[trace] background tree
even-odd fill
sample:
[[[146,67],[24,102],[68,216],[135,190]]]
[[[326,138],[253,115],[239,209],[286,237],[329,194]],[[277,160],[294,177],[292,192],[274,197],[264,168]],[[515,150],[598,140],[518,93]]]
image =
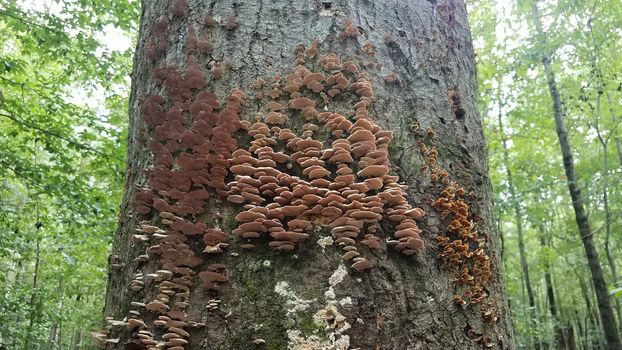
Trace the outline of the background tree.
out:
[[[576,1],[538,2],[547,43],[543,45],[536,38],[529,1],[503,6],[496,2],[474,2],[469,8],[476,46],[480,87],[480,101],[490,147],[491,167],[496,206],[500,212],[506,247],[505,261],[508,290],[518,346],[526,349],[536,336],[546,342],[557,341],[556,346],[569,349],[601,347],[605,338],[597,311],[593,285],[588,278],[583,249],[577,230],[552,118],[545,117],[553,114],[545,74],[539,59],[542,52],[550,52],[552,68],[563,98],[569,141],[572,145],[578,182],[592,227],[594,243],[601,259],[610,298],[616,298],[615,278],[610,267],[619,262],[619,257],[605,260],[607,250],[614,252],[620,241],[613,235],[607,240],[607,221],[612,232],[619,232],[619,216],[606,214],[620,205],[619,191],[611,187],[612,182],[620,184],[619,162],[610,173],[604,167],[604,150],[598,138],[597,126],[606,140],[618,134],[620,99],[617,77],[621,48],[618,34],[605,28],[619,26],[622,19],[619,2],[580,2]],[[522,194],[521,207],[525,209],[524,236],[530,275],[535,293],[536,309],[540,327],[531,327],[533,316],[525,312],[528,302],[517,263],[518,251],[512,248],[518,244],[517,228],[509,222],[514,218],[503,164],[502,140],[498,125],[499,112],[502,116],[507,138],[510,164],[517,192]],[[609,92],[610,98],[601,97],[601,114],[598,118],[598,69],[594,69],[594,57],[598,57],[604,90]],[[618,156],[612,145],[606,151],[609,162]],[[609,187],[606,207],[603,191]],[[539,243],[543,231],[545,245]],[[551,301],[556,304],[554,317]],[[589,33],[596,35],[593,44]],[[497,107],[500,103],[504,106],[500,112]],[[551,288],[555,298],[549,298]]]
[[[550,95],[552,100],[557,134],[562,154],[564,168],[578,228],[585,252],[597,299],[599,312],[605,335],[607,347],[611,349],[622,349],[610,300],[603,272],[594,241],[593,234],[585,208],[584,201],[578,182],[572,150],[568,136],[560,93],[557,86],[556,77],[551,65],[551,55],[545,51],[539,54],[542,63],[544,68]],[[536,30],[539,45],[546,45],[547,38],[544,33],[537,2],[533,1],[531,5],[531,9]]]
[[[230,347],[403,349],[413,347],[512,348],[512,336],[499,267],[483,136],[475,102],[475,72],[465,8],[461,2],[356,3],[352,2],[188,2],[176,0],[144,2],[134,69],[130,114],[128,173],[126,191],[112,253],[106,306],[107,326],[97,337],[112,348],[126,348],[132,344],[222,348]]]

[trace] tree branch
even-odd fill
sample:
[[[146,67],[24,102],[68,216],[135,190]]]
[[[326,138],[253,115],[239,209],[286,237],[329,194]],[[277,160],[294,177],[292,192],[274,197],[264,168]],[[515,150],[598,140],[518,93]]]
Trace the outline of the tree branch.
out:
[[[62,135],[58,133],[45,129],[35,124],[30,123],[26,121],[21,120],[14,116],[9,114],[1,113],[0,111],[0,115],[11,120],[17,124],[28,128],[37,130],[42,132],[48,135],[58,138],[67,142],[73,145],[91,152],[106,158],[112,157],[92,147],[82,143],[76,141]]]
[[[44,25],[34,22],[25,19],[15,15],[7,12],[6,10],[2,10],[1,12],[0,10],[0,15],[5,16],[32,26],[36,26],[51,32],[61,35],[67,36],[68,35],[64,32],[60,30],[53,28],[48,27]]]

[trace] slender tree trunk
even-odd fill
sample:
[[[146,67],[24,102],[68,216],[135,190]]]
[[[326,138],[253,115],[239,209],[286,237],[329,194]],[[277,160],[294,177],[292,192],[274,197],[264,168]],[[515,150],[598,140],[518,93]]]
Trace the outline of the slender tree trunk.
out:
[[[76,350],[78,350],[82,348],[82,331],[83,330],[79,329],[75,332],[75,334],[72,341],[72,348]]]
[[[45,345],[44,350],[52,350],[56,347],[55,345],[57,341],[58,333],[58,324],[54,323],[51,328],[49,332],[47,343]]]
[[[616,135],[615,139],[616,149],[619,160],[620,166],[622,169],[622,148],[620,140]]]
[[[599,123],[601,115],[601,97],[603,93],[602,87],[599,83],[599,87],[597,99],[597,117],[595,128],[596,126],[597,135],[603,151],[603,207],[605,214],[605,240],[604,247],[614,286],[620,287],[615,260],[611,252],[611,213],[609,207],[609,188],[608,184],[609,178],[609,165],[608,150],[609,136],[604,138],[601,133]],[[618,298],[614,298],[615,308],[618,324],[618,325],[622,325],[622,316],[620,304]]]
[[[59,296],[58,315],[62,315],[64,308],[64,297],[65,293],[64,286],[64,277],[60,275],[59,280],[59,285],[58,287],[60,292]],[[58,321],[58,330],[56,336],[56,342],[59,349],[63,349],[63,322],[61,317]]]
[[[566,342],[564,334],[564,327],[558,315],[556,302],[551,272],[551,267],[547,260],[544,264],[544,274],[548,307],[552,319],[554,324],[554,348],[559,349],[564,349]],[[538,227],[540,244],[542,248],[546,249],[550,248],[550,243],[546,236],[543,224],[539,224]]]
[[[575,334],[577,333],[575,330],[575,323],[576,323],[572,317],[571,319],[570,319],[564,323],[565,325],[564,329],[566,330],[565,336],[564,337],[565,341],[564,345],[566,350],[571,350],[580,349],[581,347],[581,343],[577,348],[577,340]]]
[[[512,173],[510,167],[508,146],[507,145],[507,138],[504,131],[504,127],[502,119],[502,107],[500,103],[498,117],[499,132],[501,136],[503,151],[503,162],[506,172],[508,187],[510,192],[512,205],[514,212],[516,226],[518,239],[520,264],[523,276],[524,284],[527,293],[531,326],[536,329],[538,324],[534,292],[530,281],[529,272],[529,268],[526,257],[524,237],[523,226],[523,221],[520,204],[514,185]],[[538,337],[533,340],[535,348],[539,349]]]
[[[607,287],[589,223],[585,210],[575,170],[573,157],[564,120],[561,98],[557,89],[555,78],[551,65],[551,57],[547,54],[542,54],[542,61],[545,71],[550,94],[552,99],[557,132],[563,157],[563,162],[570,194],[580,235],[582,240],[593,282],[598,303],[598,307],[608,349],[622,349],[622,345],[618,334],[612,307],[609,298]],[[546,41],[542,28],[536,0],[532,4],[532,11],[538,34],[540,38],[540,43],[544,45]]]
[[[495,214],[496,226],[498,233],[499,231],[500,252],[500,259],[503,263],[505,268],[505,254],[504,256],[505,248],[504,235],[502,230],[501,223],[501,213],[499,212]],[[508,269],[503,269],[506,270]]]
[[[603,75],[599,63],[599,48],[596,43],[593,34],[592,19],[590,18],[587,22],[589,30],[589,41],[594,51],[589,51],[594,81],[595,81],[597,88],[596,115],[595,127],[599,141],[603,151],[603,203],[605,214],[605,251],[614,284],[616,287],[620,287],[615,261],[611,253],[610,242],[611,244],[611,213],[609,209],[609,201],[608,197],[609,191],[609,162],[608,145],[613,133],[605,136],[601,133],[600,126],[602,115],[601,111],[602,95],[606,96],[609,109],[609,116],[617,127],[616,115],[614,111],[612,102],[605,90],[605,85],[603,79]],[[618,325],[622,331],[622,316],[620,302],[616,297],[615,302]],[[619,147],[618,143],[615,147]]]
[[[481,349],[512,349],[513,341],[502,281],[482,128],[475,103],[475,70],[465,7],[463,2],[399,1],[376,2],[342,1],[152,1],[144,1],[130,100],[130,134],[126,191],[111,258],[105,314],[109,318],[103,342],[112,349],[181,345],[186,349]]]
[[[29,319],[29,324],[26,338],[25,343],[25,348],[30,350],[31,346],[33,335],[33,328],[36,321],[39,310],[37,310],[37,303],[36,305],[38,290],[39,267],[40,263],[40,240],[41,239],[37,238],[36,246],[35,265],[33,276],[32,290],[30,300],[30,307],[31,309]]]

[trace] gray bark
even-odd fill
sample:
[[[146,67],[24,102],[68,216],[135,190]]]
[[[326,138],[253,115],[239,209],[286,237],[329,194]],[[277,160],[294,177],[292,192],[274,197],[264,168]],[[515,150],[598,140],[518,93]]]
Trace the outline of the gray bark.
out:
[[[610,349],[622,349],[622,345],[616,328],[616,324],[608,293],[604,276],[585,209],[575,170],[572,149],[570,145],[564,119],[565,119],[560,95],[556,85],[555,76],[551,66],[551,56],[547,53],[541,53],[541,59],[546,75],[549,90],[552,100],[557,133],[563,158],[563,163],[567,179],[568,186],[577,224],[586,255],[597,299],[598,308],[607,346]],[[536,0],[532,4],[532,12],[541,45],[546,44],[546,38],[542,26]]]
[[[184,69],[188,61],[184,50],[188,24],[192,24],[199,38],[209,33],[214,49],[210,55],[197,55],[199,65],[207,72],[211,60],[229,66],[221,79],[211,81],[205,91],[214,91],[222,102],[233,88],[244,90],[249,98],[240,116],[251,120],[261,104],[253,97],[255,80],[264,79],[269,85],[276,73],[284,77],[294,69],[294,47],[319,39],[320,56],[334,51],[344,61],[353,60],[373,83],[375,101],[368,114],[381,128],[395,132],[390,151],[391,170],[408,186],[407,199],[414,206],[421,207],[428,213],[421,223],[425,248],[409,258],[383,246],[372,254],[375,267],[358,273],[341,262],[342,249],[331,245],[324,248],[315,243],[330,232],[309,232],[309,237],[294,252],[277,252],[260,246],[246,253],[232,235],[229,248],[216,258],[201,253],[203,241],[188,238],[197,255],[206,261],[197,271],[205,270],[208,261],[225,264],[229,280],[217,294],[205,290],[195,277],[186,311],[189,318],[206,326],[185,328],[189,333],[187,349],[359,349],[478,349],[484,344],[494,349],[513,349],[513,340],[498,257],[497,234],[492,215],[491,187],[487,172],[486,147],[477,108],[474,59],[464,3],[452,0],[442,5],[432,1],[253,1],[187,1],[185,17],[171,15],[168,0],[144,1],[133,76],[130,115],[128,169],[125,196],[111,256],[105,315],[117,321],[128,317],[131,301],[148,303],[157,294],[152,284],[137,292],[128,289],[137,272],[150,273],[160,268],[156,257],[142,263],[133,260],[145,251],[145,246],[131,242],[140,219],[157,223],[156,214],[138,215],[131,205],[135,184],[148,185],[143,170],[149,168],[153,158],[140,136],[147,128],[140,112],[141,102],[149,95],[163,93],[150,79],[155,66],[145,57],[155,22],[163,16],[169,18],[169,46],[164,62]],[[482,219],[475,224],[488,245],[494,276],[486,288],[490,302],[500,319],[495,325],[484,321],[477,305],[462,308],[451,302],[455,293],[449,273],[441,269],[434,237],[446,234],[446,222],[430,206],[442,189],[430,181],[430,174],[419,169],[426,163],[416,144],[424,137],[417,133],[417,124],[424,130],[430,127],[436,131],[439,163],[449,170],[450,177],[466,189],[472,212]],[[107,344],[110,349],[132,348],[140,344],[135,330],[108,323],[108,339],[119,339]],[[230,30],[220,26],[206,29],[202,19],[208,15],[221,20],[233,15],[238,25]],[[339,39],[345,18],[350,18],[362,34],[358,38]],[[205,221],[214,222],[215,210],[230,215],[229,204],[213,204]],[[345,100],[335,108],[347,117],[352,116],[351,100]],[[156,319],[155,313],[142,309],[141,316],[148,323]],[[383,78],[394,71],[399,77],[397,84],[386,83]],[[375,55],[364,54],[361,49],[369,42],[375,47]],[[210,299],[222,300],[216,310],[205,309]],[[391,226],[380,226],[380,235],[390,235]],[[332,312],[332,318],[320,317],[322,310]],[[252,343],[261,338],[265,345]],[[362,67],[371,61],[372,68]],[[481,335],[491,338],[482,342]]]

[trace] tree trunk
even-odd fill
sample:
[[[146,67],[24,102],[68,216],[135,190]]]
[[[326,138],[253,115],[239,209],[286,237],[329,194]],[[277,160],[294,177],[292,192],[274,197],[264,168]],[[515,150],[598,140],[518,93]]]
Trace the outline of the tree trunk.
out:
[[[30,348],[33,340],[33,328],[38,318],[39,310],[37,310],[38,284],[40,261],[40,238],[37,237],[35,259],[35,264],[33,276],[33,280],[29,306],[30,306],[29,324],[27,334],[25,341],[25,348]]]
[[[563,324],[560,319],[557,312],[557,307],[551,273],[551,267],[548,261],[544,262],[544,272],[546,292],[549,309],[552,319],[554,323],[553,327],[554,331],[554,348],[559,349],[564,349],[565,342]],[[545,231],[541,222],[538,226],[540,244],[543,249],[550,248],[550,240],[545,237]]]
[[[593,52],[589,51],[593,77],[597,87],[597,95],[595,128],[597,132],[598,139],[602,147],[603,153],[603,203],[605,215],[605,243],[604,247],[614,286],[619,287],[619,283],[615,261],[611,253],[610,241],[611,237],[611,213],[609,209],[609,202],[608,198],[609,188],[609,157],[608,150],[609,142],[613,133],[609,133],[606,137],[601,132],[600,125],[602,114],[601,104],[603,94],[606,97],[609,109],[609,116],[616,126],[616,116],[610,96],[606,91],[602,73],[599,62],[600,53],[593,34],[592,17],[587,22],[589,33],[588,45],[591,45]],[[622,312],[619,300],[615,297],[615,308],[619,329],[622,330]],[[616,145],[619,152],[619,144]]]
[[[598,138],[602,148],[603,152],[603,209],[605,213],[605,239],[604,248],[614,286],[619,287],[618,275],[614,257],[611,252],[611,223],[612,221],[608,198],[609,190],[608,181],[609,183],[609,169],[608,146],[610,134],[609,136],[605,137],[601,134],[599,123],[601,114],[601,107],[602,85],[598,84],[599,88],[597,100],[597,118],[595,126]],[[622,327],[622,313],[620,304],[618,298],[614,298],[615,310],[619,326]]]
[[[616,149],[619,160],[620,166],[622,169],[622,148],[620,140],[616,135],[615,139]]]
[[[523,274],[523,278],[528,300],[530,320],[530,324],[535,330],[538,323],[534,293],[530,280],[529,273],[529,268],[526,257],[522,216],[520,202],[515,190],[509,159],[509,153],[507,143],[507,138],[504,131],[504,127],[502,119],[502,106],[500,103],[498,117],[499,132],[501,136],[503,151],[503,163],[506,170],[506,174],[515,218],[519,250],[520,263]],[[540,349],[539,342],[539,334],[533,340],[533,345],[536,349]]]
[[[572,201],[576,220],[588,262],[596,294],[601,321],[604,331],[607,345],[609,349],[622,349],[622,345],[616,328],[616,324],[608,293],[607,287],[589,223],[586,213],[574,166],[572,151],[568,138],[568,134],[565,125],[561,99],[556,85],[555,76],[552,69],[550,55],[543,53],[542,60],[553,105],[557,133],[563,157],[563,162],[570,194]],[[532,10],[540,43],[545,44],[546,42],[540,19],[536,0],[532,4]]]
[[[109,317],[104,336],[97,336],[111,349],[152,349],[178,346],[189,349],[443,349],[514,348],[499,262],[482,128],[475,104],[475,71],[465,6],[462,2],[400,1],[389,2],[223,1],[144,0],[130,102],[129,152],[126,191],[112,252],[105,315]]]

